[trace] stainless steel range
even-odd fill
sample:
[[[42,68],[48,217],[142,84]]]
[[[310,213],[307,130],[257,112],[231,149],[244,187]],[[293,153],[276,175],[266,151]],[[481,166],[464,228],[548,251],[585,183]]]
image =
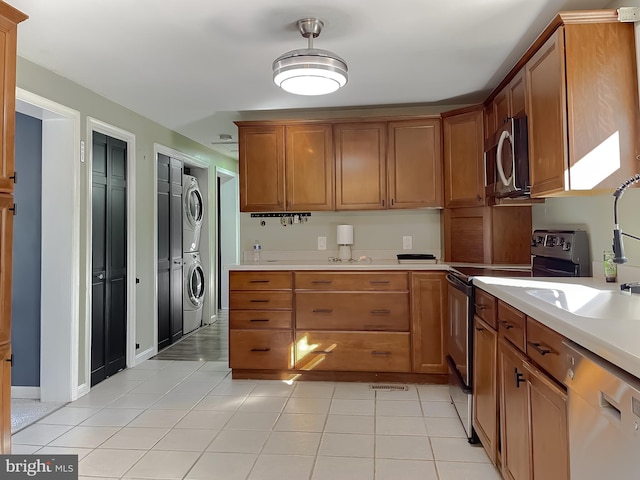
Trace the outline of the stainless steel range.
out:
[[[542,276],[550,277],[577,276],[590,276],[591,268],[588,239],[586,232],[579,230],[535,230],[532,237],[531,252],[533,257],[531,269],[510,269],[496,268],[458,267],[448,273],[449,322],[447,362],[449,369],[449,387],[450,396],[470,442],[474,443],[478,439],[472,427],[473,412],[472,408],[473,374],[473,333],[474,299],[473,278],[479,276],[519,277]]]

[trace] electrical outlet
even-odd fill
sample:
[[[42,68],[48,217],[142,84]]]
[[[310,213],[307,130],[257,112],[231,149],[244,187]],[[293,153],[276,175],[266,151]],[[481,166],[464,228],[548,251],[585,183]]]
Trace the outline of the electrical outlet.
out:
[[[327,246],[326,241],[326,237],[322,236],[318,236],[317,239],[317,249],[320,250],[326,250]]]
[[[403,250],[411,250],[412,248],[412,236],[403,236]]]

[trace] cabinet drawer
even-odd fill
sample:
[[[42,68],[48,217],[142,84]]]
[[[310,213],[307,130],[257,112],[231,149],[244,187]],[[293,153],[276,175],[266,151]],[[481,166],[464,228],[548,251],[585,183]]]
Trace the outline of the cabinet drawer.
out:
[[[292,329],[292,313],[289,311],[267,310],[231,310],[229,313],[229,329]]]
[[[300,329],[323,330],[376,330],[409,331],[409,293],[371,292],[304,292],[296,294],[295,304],[296,318],[296,328]]]
[[[292,365],[292,336],[291,331],[259,330],[229,330],[229,343],[230,367],[237,369],[290,369]]]
[[[527,335],[526,352],[529,358],[553,377],[560,383],[564,383],[564,378],[566,373],[565,354],[565,347],[563,343],[564,337],[556,332],[541,324],[532,318],[527,317]]]
[[[296,335],[296,369],[303,370],[354,371],[385,372],[411,372],[410,349],[410,333],[390,333],[356,332],[352,333],[332,332],[298,331]]]
[[[407,273],[388,272],[370,273],[371,272],[327,273],[316,272],[310,273],[301,273],[297,272],[295,275],[295,289],[301,289],[346,291],[408,291],[408,277]]]
[[[499,335],[507,339],[523,352],[525,351],[525,345],[526,335],[525,331],[526,325],[525,316],[523,313],[509,305],[499,300],[498,303],[498,317],[497,315]]]
[[[247,310],[285,309],[290,310],[292,307],[292,293],[288,292],[263,292],[241,291],[230,291],[230,309]]]
[[[266,272],[244,271],[232,271],[230,274],[230,290],[288,290],[292,289],[292,272]]]
[[[497,310],[497,301],[495,297],[480,289],[476,288],[474,291],[475,299],[474,303],[475,313],[478,316],[488,324],[495,329],[497,329],[497,320],[496,316]]]

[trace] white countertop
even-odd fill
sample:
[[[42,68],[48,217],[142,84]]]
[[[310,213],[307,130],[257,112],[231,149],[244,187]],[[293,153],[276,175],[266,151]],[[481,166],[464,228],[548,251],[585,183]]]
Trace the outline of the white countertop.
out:
[[[395,259],[391,260],[374,260],[331,262],[328,260],[272,260],[262,261],[258,263],[252,262],[248,262],[238,265],[230,265],[224,267],[230,271],[243,270],[344,270],[437,270],[441,271],[450,269],[449,264],[439,263],[428,263],[422,262],[400,263]]]
[[[534,278],[528,279],[514,278],[477,277],[473,279],[474,285],[497,297],[545,325],[630,373],[640,378],[640,294],[628,295],[619,292],[619,283],[606,283],[603,278]],[[554,302],[564,309],[549,302]]]

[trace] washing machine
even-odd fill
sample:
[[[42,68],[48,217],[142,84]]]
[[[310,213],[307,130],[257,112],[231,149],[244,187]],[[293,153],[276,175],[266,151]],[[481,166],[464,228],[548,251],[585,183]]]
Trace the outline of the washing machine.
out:
[[[183,180],[183,253],[199,251],[199,247],[201,228],[204,215],[204,204],[201,192],[199,188],[197,179],[193,176],[184,174]]]
[[[205,274],[200,259],[200,254],[197,252],[183,254],[183,285],[184,289],[183,310],[183,335],[190,332],[201,326],[203,314],[203,305],[205,294]]]

